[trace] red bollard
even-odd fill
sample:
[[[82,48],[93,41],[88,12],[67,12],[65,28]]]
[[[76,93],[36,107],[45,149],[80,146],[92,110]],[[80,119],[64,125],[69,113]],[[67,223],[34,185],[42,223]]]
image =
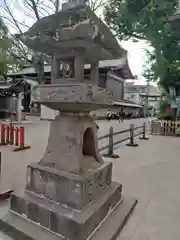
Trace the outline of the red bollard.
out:
[[[10,126],[10,145],[14,145],[14,130],[15,130],[13,126],[11,125],[13,124],[8,125]]]
[[[9,125],[6,125],[6,144],[9,144],[10,143],[9,138],[10,140],[10,129]]]
[[[20,148],[24,148],[24,143],[25,141],[24,136],[25,132],[24,131],[24,127],[20,127]]]
[[[6,145],[5,136],[5,124],[1,124],[1,141],[0,139],[1,143],[0,141],[0,146]]]
[[[20,129],[18,129],[18,131],[20,134],[20,143],[19,147],[14,149],[13,151],[16,151],[14,152],[18,151],[25,150],[30,148],[30,146],[25,146],[25,134],[24,127],[20,127]]]
[[[1,175],[2,163],[2,155],[0,151],[0,177],[1,179]]]
[[[18,126],[15,130],[14,128],[15,132],[15,146],[19,146],[19,129]]]

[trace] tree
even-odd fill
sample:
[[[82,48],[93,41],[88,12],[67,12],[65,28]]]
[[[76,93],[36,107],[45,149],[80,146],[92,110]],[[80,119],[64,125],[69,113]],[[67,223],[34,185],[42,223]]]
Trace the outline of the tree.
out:
[[[5,77],[6,73],[14,66],[15,62],[12,57],[10,53],[12,47],[12,43],[11,40],[8,35],[8,30],[2,19],[0,17],[0,78]]]
[[[0,0],[0,6],[4,11],[2,16],[5,20],[9,28],[9,35],[11,36],[13,47],[10,53],[14,58],[18,60],[19,65],[23,66],[25,64],[30,64],[35,66],[35,70],[37,70],[38,78],[40,84],[44,78],[44,62],[49,60],[49,58],[43,54],[36,53],[29,49],[18,39],[14,33],[18,33],[21,34],[29,28],[34,22],[47,15],[54,13],[58,11],[60,6],[60,0],[25,0],[18,5],[16,0]],[[17,16],[17,11],[19,11],[23,20],[19,20]],[[40,72],[37,66],[37,63],[41,63]],[[16,11],[15,13],[14,8]]]
[[[180,65],[180,49],[178,43],[180,35],[179,31],[172,26],[169,22],[169,18],[176,10],[178,6],[179,0],[113,0],[107,4],[105,10],[105,19],[108,24],[117,35],[120,40],[124,40],[133,39],[136,41],[143,40],[147,41],[148,43],[153,49],[149,54],[149,60],[150,60],[148,69],[152,72],[152,77],[156,77],[164,88],[167,92],[170,86],[174,86],[179,93],[180,91],[180,82],[178,74],[179,69]]]

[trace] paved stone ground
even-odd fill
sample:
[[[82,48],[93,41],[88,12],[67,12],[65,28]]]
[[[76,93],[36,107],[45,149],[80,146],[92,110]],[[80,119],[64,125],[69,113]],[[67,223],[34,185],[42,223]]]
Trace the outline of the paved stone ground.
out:
[[[118,240],[175,240],[180,240],[180,230],[179,226],[180,218],[180,193],[179,189],[180,175],[180,162],[179,158],[180,152],[180,139],[171,137],[152,136],[149,141],[139,141],[139,148],[129,148],[124,145],[114,151],[121,157],[118,159],[105,159],[105,161],[113,161],[113,179],[123,184],[123,188],[124,194],[136,198],[139,202],[132,215],[122,232]],[[43,154],[47,143],[48,129],[48,124],[44,122],[34,124],[30,124],[26,125],[28,143],[32,145],[32,149],[19,153],[12,153],[12,146],[1,147],[2,155],[2,181],[17,190],[24,187],[26,166],[30,163],[38,161]],[[114,129],[120,130],[125,129],[129,126],[129,123],[134,122],[136,126],[142,124],[144,120],[128,120],[121,123],[114,122],[109,123],[105,122],[98,122],[100,128],[99,135],[103,135],[107,132],[109,125],[113,125]],[[0,239],[10,240],[0,235]]]
[[[180,177],[180,162],[179,158],[180,152],[180,138],[154,136],[148,141],[142,141],[139,148],[132,148],[128,151],[126,147],[122,147],[121,150],[117,150],[116,153],[120,154],[122,158],[113,160],[114,165],[113,168],[113,176],[114,180],[121,182],[124,188],[124,194],[135,197],[139,202],[134,211],[131,217],[122,232],[118,240],[173,240],[180,240],[180,230],[179,226],[180,218],[180,193],[179,189]]]

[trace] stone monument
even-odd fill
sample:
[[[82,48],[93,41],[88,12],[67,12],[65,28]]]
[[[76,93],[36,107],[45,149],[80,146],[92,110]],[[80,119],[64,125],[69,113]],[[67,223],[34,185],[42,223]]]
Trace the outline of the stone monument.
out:
[[[28,31],[19,37],[29,48],[52,56],[52,69],[51,84],[34,86],[34,96],[35,102],[61,112],[51,123],[49,138],[46,151],[40,162],[29,165],[27,169],[27,179],[25,191],[12,195],[9,213],[1,221],[4,231],[14,233],[13,237],[18,235],[18,239],[66,239],[73,240],[98,239],[105,240],[116,239],[122,226],[136,204],[136,200],[122,197],[122,185],[111,181],[112,173],[112,163],[104,162],[99,153],[97,137],[97,128],[90,116],[90,111],[112,105],[112,94],[91,83],[98,82],[98,61],[102,60],[122,57],[125,52],[119,45],[114,37],[107,27],[91,10],[83,1],[71,1],[63,5],[62,11],[37,21]],[[91,63],[91,78],[88,84],[84,82],[84,63]],[[69,78],[59,77],[61,64],[64,64],[71,73]]]

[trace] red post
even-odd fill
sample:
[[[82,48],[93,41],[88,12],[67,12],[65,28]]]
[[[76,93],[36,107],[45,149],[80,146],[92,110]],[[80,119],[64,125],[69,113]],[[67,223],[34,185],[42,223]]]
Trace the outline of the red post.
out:
[[[13,145],[14,143],[14,130],[15,130],[13,126],[12,125],[11,123],[10,126],[10,145]]]
[[[0,151],[0,177],[1,179],[1,174],[2,162],[2,155]]]
[[[5,126],[6,132],[6,144],[9,144],[10,133],[10,129],[9,125],[7,125]]]
[[[6,145],[5,140],[5,124],[1,124],[1,141],[0,145]]]
[[[19,146],[19,129],[20,128],[16,127],[15,132],[15,146]]]
[[[20,127],[20,148],[24,148],[24,139],[25,141],[24,136],[24,127]]]
[[[25,146],[25,131],[24,127],[20,127],[20,129],[18,128],[16,128],[15,135],[15,146],[19,146],[13,150],[15,152],[28,149],[31,147],[29,146]]]

